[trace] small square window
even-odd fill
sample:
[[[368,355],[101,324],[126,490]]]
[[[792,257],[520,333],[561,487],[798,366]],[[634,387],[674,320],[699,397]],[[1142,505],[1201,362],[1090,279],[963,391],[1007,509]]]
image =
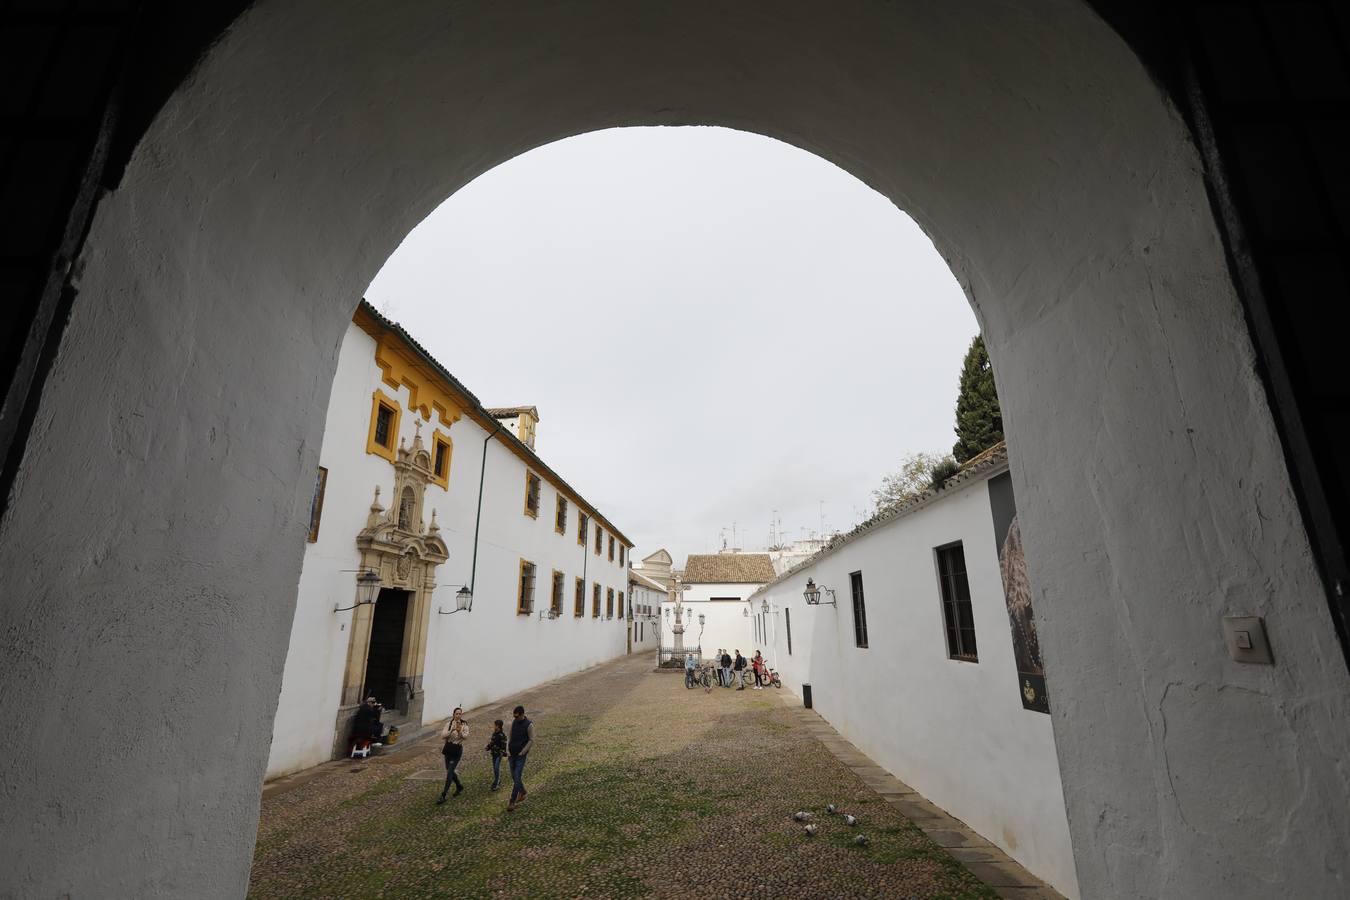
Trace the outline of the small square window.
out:
[[[380,404],[377,413],[375,433],[375,442],[383,447],[392,448],[392,428],[394,413],[392,409],[384,404]]]

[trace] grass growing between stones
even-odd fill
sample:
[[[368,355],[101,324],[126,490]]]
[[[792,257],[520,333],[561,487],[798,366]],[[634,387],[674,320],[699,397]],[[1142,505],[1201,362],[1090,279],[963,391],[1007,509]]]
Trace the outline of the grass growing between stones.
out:
[[[546,710],[535,717],[539,740],[525,771],[530,798],[514,813],[505,810],[510,784],[504,765],[502,791],[490,792],[484,723],[505,715],[494,709],[471,712],[472,733],[460,772],[466,792],[437,807],[440,782],[426,779],[444,768],[435,742],[356,766],[343,765],[265,803],[249,893],[255,897],[628,897],[817,896],[990,898],[996,896],[867,788],[817,743],[793,726],[779,705],[731,691],[687,692],[673,676],[643,675],[641,661],[627,660],[540,688],[522,699],[527,707]],[[808,840],[790,814],[799,809],[815,811],[822,833]],[[836,802],[863,820],[856,830],[822,813],[825,803]],[[861,831],[870,837],[869,847],[855,847],[851,839]]]

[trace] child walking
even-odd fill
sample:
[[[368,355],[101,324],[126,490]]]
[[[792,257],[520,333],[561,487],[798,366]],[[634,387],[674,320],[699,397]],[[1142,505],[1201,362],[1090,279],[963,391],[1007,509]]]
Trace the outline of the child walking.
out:
[[[505,733],[503,720],[498,719],[494,721],[494,729],[485,750],[490,754],[492,763],[493,779],[490,790],[495,791],[499,789],[500,777],[500,766],[503,757],[507,755],[507,738]]]

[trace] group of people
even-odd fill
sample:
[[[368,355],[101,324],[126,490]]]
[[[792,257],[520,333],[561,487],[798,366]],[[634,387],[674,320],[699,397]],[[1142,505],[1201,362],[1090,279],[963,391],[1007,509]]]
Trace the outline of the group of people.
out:
[[[493,730],[484,749],[491,757],[493,778],[490,790],[495,791],[500,787],[501,763],[503,758],[507,759],[513,786],[507,809],[512,812],[526,797],[528,793],[523,783],[523,772],[527,757],[535,741],[534,723],[525,716],[524,706],[516,705],[508,732],[501,719],[495,720]],[[465,742],[469,735],[469,727],[461,707],[456,707],[441,734],[446,771],[446,781],[436,804],[444,804],[449,796],[458,796],[465,789],[456,771],[463,757]],[[452,784],[455,788],[453,795],[449,794]]]
[[[752,673],[754,681],[753,690],[761,690],[769,678],[769,669],[760,651],[756,651],[754,657],[748,661],[737,648],[734,658],[724,649],[719,649],[713,657],[713,669],[719,687],[730,687],[733,683],[740,682],[736,690],[746,690],[746,670]],[[698,663],[693,653],[688,653],[684,665],[687,686],[692,686],[695,679]]]

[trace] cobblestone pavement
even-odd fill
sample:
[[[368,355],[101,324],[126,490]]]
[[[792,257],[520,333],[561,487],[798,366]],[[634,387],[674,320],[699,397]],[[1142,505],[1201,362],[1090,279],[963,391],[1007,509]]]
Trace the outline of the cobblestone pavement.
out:
[[[771,691],[686,690],[679,675],[652,672],[650,655],[620,659],[468,713],[472,731],[460,772],[467,790],[443,805],[434,805],[445,771],[435,738],[368,761],[338,761],[266,790],[250,885],[252,897],[757,897],[994,898],[993,893],[833,755]],[[490,793],[490,762],[483,750],[493,718],[507,719],[514,703],[522,702],[536,724],[537,742],[524,775],[530,798],[514,812],[506,812],[510,783],[505,771],[502,791]],[[790,816],[797,810],[813,811],[820,834],[810,839]],[[824,811],[833,802],[860,819],[854,829]],[[866,847],[852,843],[859,833],[869,838]]]

